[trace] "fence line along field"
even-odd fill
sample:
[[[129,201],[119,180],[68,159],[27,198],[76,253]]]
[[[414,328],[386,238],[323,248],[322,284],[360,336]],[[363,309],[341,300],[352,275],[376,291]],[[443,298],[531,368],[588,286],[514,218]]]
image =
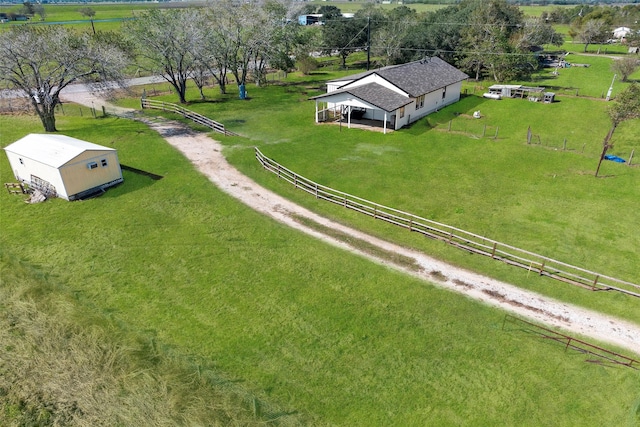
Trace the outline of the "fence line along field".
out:
[[[259,149],[255,148],[256,158],[264,168],[298,188],[316,197],[381,220],[444,242],[469,252],[486,256],[513,266],[523,268],[536,274],[595,291],[614,291],[640,298],[640,285],[622,280],[565,263],[466,231],[372,202],[316,183],[290,170],[265,156]]]

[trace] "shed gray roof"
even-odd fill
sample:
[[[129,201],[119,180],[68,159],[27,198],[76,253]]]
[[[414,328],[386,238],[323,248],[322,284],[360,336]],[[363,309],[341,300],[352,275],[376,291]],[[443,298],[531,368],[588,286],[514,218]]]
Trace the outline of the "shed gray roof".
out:
[[[410,104],[413,100],[381,85],[376,83],[371,83],[363,85],[350,87],[310,98],[312,99],[328,98],[332,96],[347,93],[354,97],[373,105],[387,112],[392,112],[406,105]]]
[[[334,80],[332,81],[339,82],[344,81],[348,84],[355,84],[358,80],[375,73],[407,93],[414,98],[434,91],[464,80],[468,78],[469,76],[443,60],[437,57],[433,57],[423,60],[399,65],[384,67],[377,70],[373,70]]]

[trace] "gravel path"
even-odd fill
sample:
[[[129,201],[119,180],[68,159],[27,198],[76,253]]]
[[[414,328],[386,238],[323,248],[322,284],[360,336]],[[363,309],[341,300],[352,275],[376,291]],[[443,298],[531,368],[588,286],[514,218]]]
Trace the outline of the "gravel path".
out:
[[[450,265],[419,252],[384,241],[326,219],[262,187],[241,173],[227,162],[222,153],[221,144],[206,135],[189,131],[180,123],[161,120],[144,120],[150,127],[160,133],[166,141],[180,151],[215,185],[248,206],[285,224],[336,246],[359,254],[375,261],[493,306],[498,307],[514,315],[536,321],[596,340],[616,345],[640,355],[640,326],[633,323],[552,299],[548,297]],[[317,231],[322,227],[310,228],[300,223],[296,218],[304,218],[353,238],[361,240],[389,252],[398,254],[412,260],[421,267],[419,271],[361,251],[340,240]],[[89,106],[105,105],[104,101],[88,93],[75,93],[66,95],[65,100]],[[127,111],[107,104],[107,111],[116,111],[121,114]]]

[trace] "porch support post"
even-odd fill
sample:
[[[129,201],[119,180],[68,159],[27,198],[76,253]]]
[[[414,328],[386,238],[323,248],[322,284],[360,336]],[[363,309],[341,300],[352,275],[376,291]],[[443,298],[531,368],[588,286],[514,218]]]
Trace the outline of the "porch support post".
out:
[[[319,123],[318,110],[318,100],[315,100],[315,123],[317,124]]]
[[[348,127],[350,130],[351,118],[351,108],[352,108],[350,104],[348,107]]]
[[[386,134],[387,124],[387,113],[386,111],[384,112],[383,133]]]

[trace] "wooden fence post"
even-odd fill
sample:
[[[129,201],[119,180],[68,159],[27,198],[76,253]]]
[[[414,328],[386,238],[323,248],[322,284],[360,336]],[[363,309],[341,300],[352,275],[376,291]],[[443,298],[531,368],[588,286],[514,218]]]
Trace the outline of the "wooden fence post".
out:
[[[632,150],[628,163],[628,166],[631,166],[632,164],[633,157],[634,155],[635,149]]]
[[[563,151],[566,151],[566,148],[567,140],[568,139],[564,138],[563,145]]]
[[[482,136],[484,138],[486,134],[486,130],[487,126],[488,125],[484,124]]]
[[[494,136],[494,140],[497,140],[499,129],[499,127],[496,127],[496,131]]]

